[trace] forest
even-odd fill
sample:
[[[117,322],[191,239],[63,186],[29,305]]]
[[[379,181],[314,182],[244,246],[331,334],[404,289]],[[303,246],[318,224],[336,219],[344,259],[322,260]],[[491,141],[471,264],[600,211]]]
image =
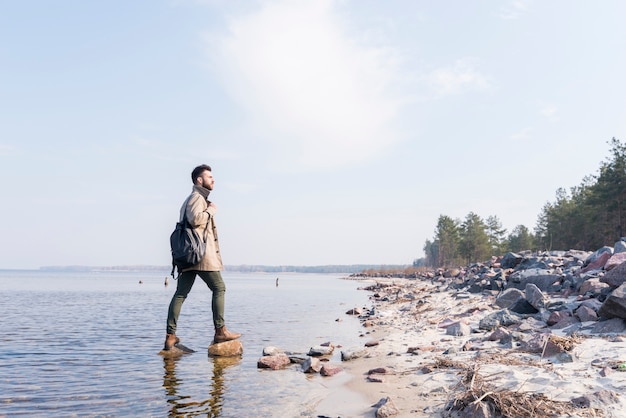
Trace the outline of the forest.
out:
[[[532,231],[524,225],[518,225],[510,232],[503,228],[500,219],[493,214],[485,219],[473,212],[468,213],[464,219],[454,219],[445,215],[439,216],[432,240],[426,240],[423,248],[425,257],[414,261],[413,266],[445,267],[483,261],[507,252],[567,250],[572,249],[593,251],[604,246],[611,246],[623,237],[626,229],[626,145],[613,137],[608,143],[610,147],[610,155],[601,163],[597,174],[585,176],[580,185],[573,187],[569,190],[562,188],[557,189],[554,201],[546,203],[541,209],[537,218],[537,222]]]

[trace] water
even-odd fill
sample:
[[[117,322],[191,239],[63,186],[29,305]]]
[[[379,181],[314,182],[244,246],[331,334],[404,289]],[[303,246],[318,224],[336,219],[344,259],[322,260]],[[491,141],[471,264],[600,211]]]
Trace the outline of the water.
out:
[[[158,355],[164,341],[167,307],[177,284],[170,279],[169,287],[164,286],[165,273],[131,272],[82,273],[74,272],[0,271],[0,291],[2,327],[0,334],[0,416],[153,416],[280,417],[315,416],[315,405],[351,377],[344,372],[332,377],[305,374],[295,365],[279,371],[257,369],[257,362],[265,346],[276,346],[289,351],[306,353],[310,347],[328,341],[346,348],[363,345],[359,320],[344,314],[351,307],[368,307],[368,292],[356,289],[363,283],[339,279],[338,275],[280,274],[279,286],[275,285],[276,274],[223,272],[226,287],[226,322],[229,329],[243,333],[244,356],[236,359],[209,358],[206,350],[213,336],[210,289],[198,278],[183,308],[177,332],[184,344],[198,352],[173,360]],[[331,362],[340,364],[339,349],[335,349]]]

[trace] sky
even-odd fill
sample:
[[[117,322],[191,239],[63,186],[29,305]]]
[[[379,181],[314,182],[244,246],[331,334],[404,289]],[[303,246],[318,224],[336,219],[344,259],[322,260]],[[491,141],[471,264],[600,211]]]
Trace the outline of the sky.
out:
[[[217,206],[216,222],[225,265],[409,264],[423,256],[424,242],[432,240],[439,215],[463,220],[471,211],[484,219],[496,215],[509,233],[519,224],[533,229],[544,204],[554,201],[557,189],[576,187],[611,155],[608,142],[614,137],[626,142],[626,3],[620,0],[487,1],[359,0],[118,0],[96,1],[0,0],[0,269],[34,269],[44,266],[168,265],[171,261],[169,241],[181,204],[192,189],[190,171],[198,164],[210,164],[216,183],[210,198]]]

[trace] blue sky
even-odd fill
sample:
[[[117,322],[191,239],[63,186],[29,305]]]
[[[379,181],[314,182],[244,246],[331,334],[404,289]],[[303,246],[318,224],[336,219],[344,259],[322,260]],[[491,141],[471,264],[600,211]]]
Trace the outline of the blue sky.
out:
[[[218,205],[217,222],[225,264],[407,264],[422,256],[424,241],[432,238],[439,214],[462,219],[470,212],[498,216],[509,232],[520,223],[532,229],[544,203],[554,200],[556,189],[576,186],[608,157],[611,137],[626,140],[626,3],[619,1],[372,1],[366,0],[272,1],[201,0],[67,1],[0,1],[0,268],[36,268],[49,265],[166,265],[170,262],[169,239],[182,202],[191,189],[190,170],[199,163],[211,164],[216,183],[211,199]]]

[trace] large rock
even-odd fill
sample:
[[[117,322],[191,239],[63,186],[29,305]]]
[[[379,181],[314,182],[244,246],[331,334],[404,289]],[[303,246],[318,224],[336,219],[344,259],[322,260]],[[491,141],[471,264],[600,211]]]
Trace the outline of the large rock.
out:
[[[601,248],[596,251],[590,256],[585,260],[585,266],[581,269],[581,273],[589,271],[603,268],[606,263],[610,258],[613,254],[613,248],[606,246]]]
[[[500,262],[501,268],[507,269],[516,267],[520,264],[523,259],[524,258],[520,255],[512,252],[509,252],[503,256]]]
[[[380,399],[378,403],[374,405],[377,409],[375,414],[376,418],[386,418],[393,417],[399,414],[401,412],[397,408],[393,402],[390,397]]]
[[[523,290],[526,288],[527,284],[534,284],[542,291],[548,291],[552,290],[553,284],[560,284],[561,278],[560,274],[555,274],[552,269],[545,269],[531,268],[533,269],[521,270],[516,272],[509,276],[507,287],[511,287]]]
[[[525,290],[525,295],[526,299],[530,305],[532,305],[535,309],[540,310],[545,308],[548,302],[548,298],[544,294],[535,284],[527,283]]]
[[[611,256],[604,266],[604,271],[609,271],[626,261],[626,252],[619,252]]]
[[[265,368],[274,370],[278,370],[290,364],[290,358],[285,354],[279,354],[275,355],[269,356],[264,356],[259,359],[257,363],[257,368]]]
[[[212,357],[232,357],[241,356],[243,353],[243,346],[241,342],[237,340],[229,341],[213,344],[208,347],[208,355]]]
[[[507,309],[503,309],[505,310],[498,311],[488,315],[479,321],[479,328],[485,330],[490,331],[495,329],[501,326],[507,326],[519,323],[520,322],[520,318],[511,314]]]
[[[626,319],[626,282],[616,289],[609,295],[600,308],[598,312],[598,316],[605,318],[619,318]]]
[[[352,347],[354,348],[349,348],[341,351],[341,360],[344,361],[348,361],[356,359],[362,357],[366,354],[367,354],[367,350],[364,349],[359,347]]]
[[[507,289],[498,296],[495,302],[496,305],[502,308],[508,308],[516,303],[520,300],[524,299],[525,297],[524,293],[520,289],[514,288]]]
[[[609,271],[602,277],[600,279],[601,282],[605,283],[614,288],[619,286],[626,282],[626,263],[621,263]],[[622,254],[626,254],[626,253],[619,253]]]
[[[614,254],[626,252],[626,237],[622,237],[621,240],[616,242],[614,246]]]
[[[303,372],[306,373],[319,373],[322,367],[321,362],[319,358],[313,357],[308,357],[304,362],[302,365]]]

